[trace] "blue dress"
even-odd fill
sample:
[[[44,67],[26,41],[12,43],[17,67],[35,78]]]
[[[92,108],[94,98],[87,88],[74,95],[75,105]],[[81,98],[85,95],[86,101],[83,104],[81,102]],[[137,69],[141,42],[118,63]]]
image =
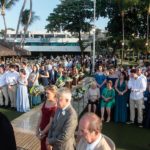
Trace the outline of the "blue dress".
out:
[[[28,93],[27,86],[25,85],[26,79],[23,79],[19,78],[18,81],[17,93],[17,97],[16,101],[17,111],[22,112],[26,112],[30,110],[30,107]]]
[[[99,73],[97,72],[94,77],[96,81],[98,84],[102,84],[106,79],[106,77],[103,73]],[[102,94],[103,89],[107,86],[105,84],[101,87],[100,91]]]
[[[115,110],[115,122],[120,122],[125,123],[127,119],[127,98],[128,100],[127,92],[123,95],[119,95],[117,91],[116,93],[116,97]],[[117,90],[118,89],[120,91],[124,91],[126,88],[126,84],[125,80],[120,86],[120,80],[118,80]]]

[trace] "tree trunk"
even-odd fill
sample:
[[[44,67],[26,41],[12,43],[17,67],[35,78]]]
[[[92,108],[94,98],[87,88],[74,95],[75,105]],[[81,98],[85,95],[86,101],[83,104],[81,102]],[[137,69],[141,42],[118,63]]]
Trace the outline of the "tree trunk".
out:
[[[124,52],[124,47],[125,43],[124,40],[125,42],[124,37],[124,33],[125,35],[124,30],[124,11],[123,9],[121,13],[122,21],[122,41],[123,39],[122,44],[121,58],[121,65],[123,65],[123,60],[124,56],[123,58]]]
[[[5,16],[5,4],[2,4],[1,13],[1,14],[3,18],[4,26],[5,30],[4,35],[4,42],[6,40],[7,28]]]
[[[4,41],[6,41],[7,31],[7,27],[6,22],[5,15],[1,15],[3,16],[4,25],[5,29],[4,36]]]
[[[81,57],[83,58],[84,53],[82,52],[84,52],[83,43],[81,39],[81,32],[79,30],[78,35],[79,40],[79,44],[81,51]]]
[[[21,20],[21,17],[26,4],[27,0],[24,0],[24,2],[21,9],[18,21],[16,32],[15,39],[17,38],[18,33]]]
[[[32,15],[32,0],[30,0],[30,11],[28,21],[24,28],[24,35],[22,40],[21,41],[21,46],[24,47],[24,45],[26,33],[28,29],[29,25],[31,21]]]

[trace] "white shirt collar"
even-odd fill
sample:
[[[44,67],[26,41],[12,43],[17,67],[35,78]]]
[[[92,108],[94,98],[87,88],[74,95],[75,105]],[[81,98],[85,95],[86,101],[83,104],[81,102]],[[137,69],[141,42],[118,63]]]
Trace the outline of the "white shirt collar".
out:
[[[92,143],[91,144],[87,143],[87,145],[86,150],[94,150],[100,141],[101,141],[102,135],[100,134],[96,141],[95,141]]]
[[[63,108],[62,111],[65,111],[70,104],[69,104]]]

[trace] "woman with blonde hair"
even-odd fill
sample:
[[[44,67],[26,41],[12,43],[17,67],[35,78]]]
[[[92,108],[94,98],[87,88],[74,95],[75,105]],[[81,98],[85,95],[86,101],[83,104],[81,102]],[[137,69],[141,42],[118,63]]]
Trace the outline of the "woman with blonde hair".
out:
[[[39,86],[39,80],[38,82],[39,76],[39,66],[36,64],[37,65],[33,65],[32,71],[29,76],[28,81],[28,85],[29,89],[33,87],[34,86]],[[41,102],[41,96],[40,95],[36,96],[33,96],[32,94],[31,99],[31,106],[34,105],[40,104]]]
[[[46,100],[42,106],[40,116],[38,122],[36,131],[36,135],[41,142],[41,150],[47,150],[46,141],[47,135],[48,137],[48,132],[52,122],[53,117],[54,117],[55,112],[57,108],[57,102],[56,98],[57,92],[57,87],[55,85],[51,85],[51,86],[46,87]]]
[[[112,83],[113,84],[111,80],[110,79],[107,83],[107,87],[103,90],[102,94],[101,107],[101,119],[104,120],[104,115],[105,109],[106,107],[107,117],[107,121],[105,122],[109,122],[111,118],[111,109],[115,102],[115,91],[112,87]]]
[[[100,92],[98,87],[97,89],[97,83],[94,81],[93,81],[90,88],[89,89],[87,94],[88,100],[88,112],[91,112],[92,108],[95,114],[96,110],[96,109],[98,101],[100,97]]]

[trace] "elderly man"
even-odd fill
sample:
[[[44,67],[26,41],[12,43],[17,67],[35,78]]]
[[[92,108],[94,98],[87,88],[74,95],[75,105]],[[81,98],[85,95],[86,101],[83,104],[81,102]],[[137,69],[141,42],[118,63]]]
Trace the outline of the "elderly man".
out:
[[[101,119],[95,114],[93,113],[85,113],[80,120],[79,125],[79,134],[81,137],[81,138],[77,146],[77,150],[115,150],[115,145],[107,136],[107,141],[106,139],[106,135],[105,137],[102,133],[101,135],[102,123]],[[108,138],[110,143],[108,145]]]
[[[58,92],[58,105],[59,109],[56,112],[51,126],[49,130],[48,138],[46,143],[50,146],[47,147],[51,147],[48,149],[59,150],[74,150],[75,148],[75,141],[74,136],[75,130],[77,126],[77,115],[74,109],[71,105],[71,96],[72,98],[71,91],[67,88],[61,88]]]

